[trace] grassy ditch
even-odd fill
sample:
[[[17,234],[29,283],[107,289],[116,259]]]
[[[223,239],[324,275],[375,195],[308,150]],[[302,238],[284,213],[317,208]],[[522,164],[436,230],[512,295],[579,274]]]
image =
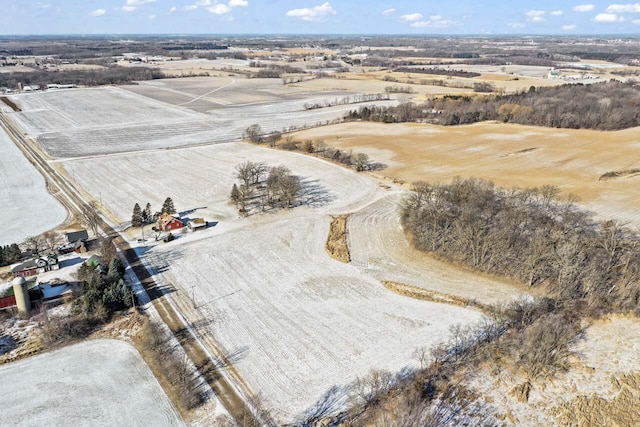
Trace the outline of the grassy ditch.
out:
[[[349,215],[344,215],[332,216],[329,232],[325,247],[329,255],[333,258],[344,263],[348,263],[351,261],[347,238],[347,222]]]

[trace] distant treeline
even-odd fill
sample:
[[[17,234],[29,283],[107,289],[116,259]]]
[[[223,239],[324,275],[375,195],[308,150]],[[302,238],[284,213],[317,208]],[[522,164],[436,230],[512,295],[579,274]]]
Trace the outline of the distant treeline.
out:
[[[480,73],[464,71],[465,70],[447,69],[439,68],[435,67],[425,68],[426,67],[419,68],[399,67],[393,70],[396,72],[413,73],[427,74],[436,75],[443,75],[455,77],[472,78],[481,76]]]
[[[541,88],[532,87],[527,91],[514,94],[489,96],[448,96],[431,100],[419,105],[407,103],[392,107],[367,106],[349,112],[345,118],[391,123],[396,122],[423,121],[445,125],[469,124],[489,120],[497,120],[513,123],[560,128],[614,130],[640,126],[640,92],[633,82],[623,83],[613,81],[587,85],[578,84]]]
[[[88,70],[48,71],[38,71],[19,73],[0,73],[0,86],[17,89],[19,83],[26,85],[67,84],[72,84],[86,86],[92,86],[122,84],[138,81],[164,78],[166,75],[157,69],[140,67],[127,68],[123,67],[112,66],[102,69]]]
[[[458,178],[448,184],[417,183],[402,207],[402,223],[418,249],[438,254],[449,260],[463,263],[475,269],[512,278],[530,286],[544,285],[548,292],[561,300],[577,303],[582,300],[592,313],[639,310],[640,292],[640,236],[613,221],[595,222],[591,213],[580,209],[569,201],[560,201],[557,197],[558,189],[550,186],[520,190],[501,188],[486,180]]]

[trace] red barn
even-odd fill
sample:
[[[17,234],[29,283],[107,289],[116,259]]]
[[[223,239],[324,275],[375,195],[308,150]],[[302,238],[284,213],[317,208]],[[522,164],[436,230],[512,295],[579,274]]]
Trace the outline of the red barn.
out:
[[[169,231],[181,228],[183,227],[183,221],[178,218],[172,216],[171,214],[164,213],[157,219],[158,228],[162,231]]]

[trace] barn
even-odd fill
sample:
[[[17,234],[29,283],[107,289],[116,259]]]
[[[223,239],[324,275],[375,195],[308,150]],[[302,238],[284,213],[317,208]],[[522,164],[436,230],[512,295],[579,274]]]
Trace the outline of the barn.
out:
[[[162,231],[169,231],[182,228],[184,225],[181,219],[173,216],[167,213],[163,213],[157,220],[158,229]]]
[[[58,259],[56,255],[50,254],[49,256],[31,259],[22,263],[12,266],[11,270],[13,277],[17,277],[22,276],[22,277],[34,275],[36,274],[59,269]]]

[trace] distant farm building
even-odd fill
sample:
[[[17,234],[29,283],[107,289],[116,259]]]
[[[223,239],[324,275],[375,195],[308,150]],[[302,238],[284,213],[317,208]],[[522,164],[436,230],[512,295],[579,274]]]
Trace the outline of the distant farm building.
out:
[[[182,228],[184,225],[181,219],[173,216],[167,213],[163,213],[157,220],[158,229],[161,231],[169,231]]]
[[[60,254],[65,254],[73,252],[82,253],[86,253],[86,247],[85,243],[88,239],[88,235],[87,230],[79,230],[81,231],[71,232],[66,234],[66,238],[68,243],[57,248],[57,252]]]
[[[188,221],[187,227],[192,231],[195,231],[199,229],[205,229],[207,226],[207,221],[203,218],[196,218]]]
[[[59,269],[58,257],[52,254],[46,257],[42,257],[31,259],[22,263],[14,265],[11,269],[13,277],[21,277],[30,276],[45,272]]]
[[[79,230],[81,231],[69,232],[71,233],[66,233],[67,242],[70,243],[74,243],[78,241],[87,241],[89,238],[87,230]]]

